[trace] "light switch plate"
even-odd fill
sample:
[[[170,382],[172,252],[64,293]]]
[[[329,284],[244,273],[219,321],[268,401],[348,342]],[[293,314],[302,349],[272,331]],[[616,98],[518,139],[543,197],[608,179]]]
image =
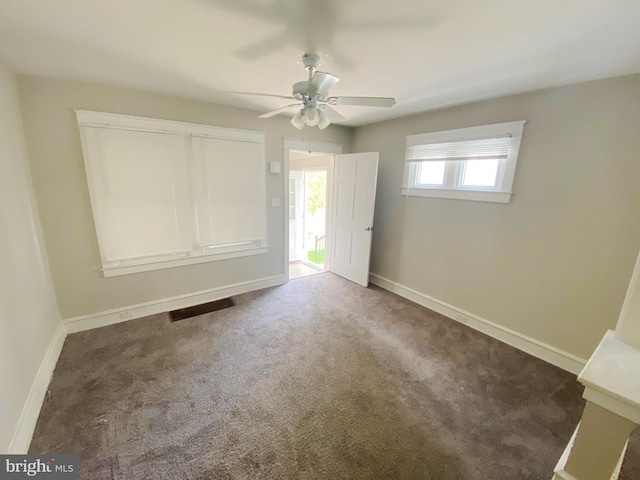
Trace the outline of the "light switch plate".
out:
[[[280,172],[280,162],[272,161],[270,161],[269,164],[269,170],[271,174],[279,174]]]
[[[272,198],[271,205],[272,203],[272,207],[279,207],[280,205],[280,198]]]

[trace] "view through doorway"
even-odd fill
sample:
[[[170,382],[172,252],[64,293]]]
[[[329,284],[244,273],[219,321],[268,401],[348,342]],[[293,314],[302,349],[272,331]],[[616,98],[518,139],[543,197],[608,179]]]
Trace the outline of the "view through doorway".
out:
[[[327,269],[328,251],[329,247],[328,243],[329,207],[328,209],[330,168],[334,157],[319,153],[290,150],[289,175],[289,278],[297,278],[323,272]]]

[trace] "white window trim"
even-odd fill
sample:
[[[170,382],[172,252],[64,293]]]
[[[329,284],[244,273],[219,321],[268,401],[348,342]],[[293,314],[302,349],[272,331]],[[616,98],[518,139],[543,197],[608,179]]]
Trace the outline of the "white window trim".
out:
[[[509,135],[511,137],[507,159],[500,163],[496,188],[468,187],[461,185],[459,181],[464,166],[462,162],[452,166],[453,173],[444,172],[447,177],[444,185],[419,185],[414,182],[420,162],[405,162],[402,191],[402,195],[490,202],[509,203],[513,192],[511,191],[515,173],[522,134],[526,121],[513,121],[504,123],[472,127],[407,136],[406,147],[437,143],[471,140]]]
[[[261,132],[227,128],[184,122],[76,109],[75,111],[80,132],[80,136],[91,203],[93,212],[97,211],[95,205],[95,194],[86,162],[88,156],[87,143],[83,127],[113,128],[140,131],[157,132],[196,137],[206,137],[265,144],[265,133]],[[105,277],[109,277],[215,261],[268,253],[266,234],[266,187],[265,189],[265,238],[258,241],[212,249],[203,246],[200,251],[194,251],[182,254],[142,259],[124,260],[116,264],[106,265],[101,251],[101,271]],[[263,176],[267,175],[263,157]]]
[[[168,259],[165,257],[161,259],[151,260],[145,263],[140,262],[115,266],[104,267],[101,269],[105,277],[109,277],[176,267],[229,259],[267,253],[268,250],[266,246],[257,247],[246,247],[245,249],[222,253],[208,253],[195,256],[186,256],[182,257],[178,256],[174,259]]]
[[[215,138],[258,143],[265,144],[265,134],[261,132],[221,127],[177,121],[110,113],[81,110],[74,110],[77,117],[78,125],[86,126],[105,127],[112,126],[119,129],[126,129],[180,134],[198,136],[207,136]]]

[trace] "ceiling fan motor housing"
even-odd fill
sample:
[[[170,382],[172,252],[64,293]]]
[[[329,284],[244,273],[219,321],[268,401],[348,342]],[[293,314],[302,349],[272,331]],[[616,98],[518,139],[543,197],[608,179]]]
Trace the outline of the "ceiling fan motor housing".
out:
[[[293,97],[294,97],[301,100],[306,96],[309,82],[307,81],[302,81],[300,82],[296,82],[293,86]]]
[[[306,106],[309,101],[319,101],[324,102],[329,100],[334,97],[328,97],[327,95],[320,92],[315,92],[309,91],[309,82],[303,81],[305,82],[298,82],[293,85],[293,90],[292,97],[303,102]]]

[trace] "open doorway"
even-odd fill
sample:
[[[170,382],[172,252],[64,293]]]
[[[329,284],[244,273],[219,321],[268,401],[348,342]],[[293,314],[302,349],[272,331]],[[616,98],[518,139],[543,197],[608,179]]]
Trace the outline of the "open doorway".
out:
[[[297,278],[324,272],[327,268],[329,246],[328,235],[330,221],[329,198],[330,172],[333,156],[321,153],[290,150],[289,157],[289,279]]]

